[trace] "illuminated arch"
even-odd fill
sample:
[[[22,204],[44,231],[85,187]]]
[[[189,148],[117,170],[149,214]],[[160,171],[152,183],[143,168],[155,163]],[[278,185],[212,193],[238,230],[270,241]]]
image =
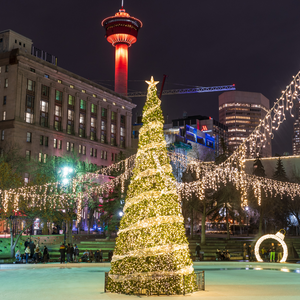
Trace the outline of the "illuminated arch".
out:
[[[256,258],[258,262],[263,262],[263,260],[260,255],[259,253],[259,249],[262,242],[267,239],[272,239],[276,240],[282,245],[283,249],[283,256],[280,262],[286,262],[288,255],[288,248],[284,240],[285,235],[279,231],[275,235],[273,234],[269,234],[265,235],[258,239],[258,240],[255,245],[255,250],[254,248]]]

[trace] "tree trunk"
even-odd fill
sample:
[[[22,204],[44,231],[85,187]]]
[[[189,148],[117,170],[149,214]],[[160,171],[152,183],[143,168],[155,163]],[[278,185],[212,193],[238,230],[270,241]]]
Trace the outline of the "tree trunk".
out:
[[[262,236],[263,219],[263,209],[261,205],[260,208],[260,212],[259,227],[259,234],[258,232],[259,236]]]
[[[204,198],[203,203],[203,207],[201,223],[201,245],[205,245],[206,243],[205,229],[206,219],[206,202]]]
[[[192,209],[191,207],[191,239],[193,239],[194,224],[193,207]]]
[[[68,221],[67,226],[68,224],[67,231],[68,229],[67,234],[67,239],[68,243],[72,244],[73,243],[72,238],[72,228],[73,226],[72,221]]]
[[[226,222],[227,234],[227,238],[229,241],[230,237],[229,222],[228,219],[228,212],[227,203],[225,208],[226,210]]]

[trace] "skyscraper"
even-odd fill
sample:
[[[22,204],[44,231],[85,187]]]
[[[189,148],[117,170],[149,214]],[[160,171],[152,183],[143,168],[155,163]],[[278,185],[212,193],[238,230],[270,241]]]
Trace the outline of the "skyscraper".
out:
[[[265,116],[269,108],[269,101],[266,97],[259,93],[236,91],[223,92],[219,97],[219,121],[228,127],[229,139],[228,145],[230,151],[234,151],[250,134]],[[268,157],[272,156],[271,139],[269,138],[266,143],[265,147],[261,151],[261,157]]]

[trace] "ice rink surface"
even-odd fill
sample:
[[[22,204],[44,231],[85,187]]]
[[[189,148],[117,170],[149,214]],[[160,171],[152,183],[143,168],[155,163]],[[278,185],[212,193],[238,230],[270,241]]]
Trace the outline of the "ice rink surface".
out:
[[[98,299],[102,300],[111,299],[115,300],[138,299],[138,296],[132,296],[104,293],[104,272],[109,270],[109,264],[51,264],[47,265],[0,265],[0,299],[7,300],[16,300],[14,299],[31,300],[39,299],[46,300],[63,300],[67,299],[76,300],[91,300]],[[254,299],[258,300],[262,299],[266,300],[300,300],[300,264],[289,264],[249,263],[231,262],[227,263],[217,262],[199,262],[194,265],[196,270],[205,270],[205,276],[206,290],[189,295],[183,296],[159,296],[159,299],[168,299],[172,298],[183,299],[196,299],[227,300]],[[142,298],[149,298],[143,295]]]

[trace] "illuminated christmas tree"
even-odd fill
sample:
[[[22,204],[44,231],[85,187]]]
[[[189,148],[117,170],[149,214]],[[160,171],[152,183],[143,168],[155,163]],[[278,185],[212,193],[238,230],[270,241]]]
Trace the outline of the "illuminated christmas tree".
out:
[[[107,286],[108,291],[120,293],[136,293],[148,291],[157,294],[176,294],[189,293],[195,291],[195,276],[189,252],[188,242],[186,237],[180,203],[178,197],[171,165],[167,156],[166,144],[163,131],[164,121],[159,99],[156,94],[157,90],[155,82],[152,77],[148,87],[147,99],[143,111],[143,125],[139,132],[139,145],[136,158],[135,167],[128,190],[124,208],[124,215],[121,221]]]

